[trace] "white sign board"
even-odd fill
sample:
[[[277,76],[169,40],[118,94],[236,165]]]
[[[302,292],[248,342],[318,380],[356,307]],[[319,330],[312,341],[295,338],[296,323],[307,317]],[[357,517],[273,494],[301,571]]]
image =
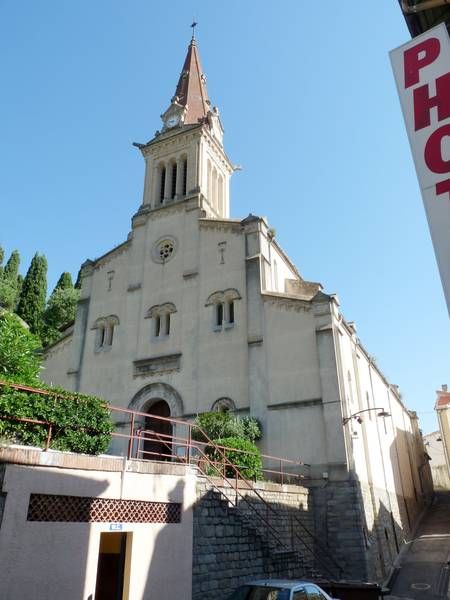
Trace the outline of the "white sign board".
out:
[[[390,56],[420,186],[448,309],[450,315],[450,40],[445,24],[441,24],[391,52]]]

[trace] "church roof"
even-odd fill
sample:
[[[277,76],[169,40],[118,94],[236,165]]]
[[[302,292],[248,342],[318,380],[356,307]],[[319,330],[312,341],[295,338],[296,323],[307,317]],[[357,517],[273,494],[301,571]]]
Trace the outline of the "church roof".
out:
[[[184,120],[184,125],[197,123],[206,117],[210,108],[210,104],[206,84],[206,78],[203,72],[200,60],[199,52],[197,47],[196,40],[192,37],[175,92],[176,100],[178,104],[187,108]]]

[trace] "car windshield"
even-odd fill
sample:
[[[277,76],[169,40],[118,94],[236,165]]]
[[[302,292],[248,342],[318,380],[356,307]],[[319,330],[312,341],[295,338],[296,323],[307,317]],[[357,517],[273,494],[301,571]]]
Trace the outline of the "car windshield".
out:
[[[238,588],[227,600],[289,600],[289,596],[290,592],[289,589],[283,588],[275,588],[268,586],[263,586],[245,585]]]

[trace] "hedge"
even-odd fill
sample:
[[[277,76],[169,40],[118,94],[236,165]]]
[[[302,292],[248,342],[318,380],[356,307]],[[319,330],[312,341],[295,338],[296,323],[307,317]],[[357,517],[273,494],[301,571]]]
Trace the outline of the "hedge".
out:
[[[261,454],[256,445],[249,441],[241,438],[231,437],[212,439],[214,444],[227,447],[220,450],[232,464],[235,465],[244,478],[253,480],[262,479],[263,474]],[[210,460],[220,463],[223,462],[222,454],[212,446],[207,446],[205,451]],[[225,465],[225,477],[235,478],[236,474],[235,470],[229,465]],[[209,474],[219,476],[218,469],[209,468]],[[222,466],[218,464],[217,467],[222,473]],[[245,452],[239,452],[240,449]]]
[[[45,394],[29,392],[16,389],[9,385],[0,387],[0,416],[27,418],[48,422],[52,424],[52,433],[50,447],[57,450],[97,455],[106,451],[110,442],[113,425],[108,407],[104,401],[96,397],[83,395],[54,388],[45,388]],[[5,419],[0,419],[0,437],[15,443],[41,447],[45,446],[49,429],[47,425],[32,424]]]

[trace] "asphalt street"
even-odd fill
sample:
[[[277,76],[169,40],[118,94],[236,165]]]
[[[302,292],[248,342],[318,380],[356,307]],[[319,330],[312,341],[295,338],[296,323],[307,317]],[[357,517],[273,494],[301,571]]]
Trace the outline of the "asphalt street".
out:
[[[400,570],[391,591],[391,595],[386,598],[390,600],[402,599],[419,600],[441,600],[450,598],[449,591],[450,561],[450,492],[437,493],[432,505],[423,519],[416,536],[401,555],[399,564]]]

